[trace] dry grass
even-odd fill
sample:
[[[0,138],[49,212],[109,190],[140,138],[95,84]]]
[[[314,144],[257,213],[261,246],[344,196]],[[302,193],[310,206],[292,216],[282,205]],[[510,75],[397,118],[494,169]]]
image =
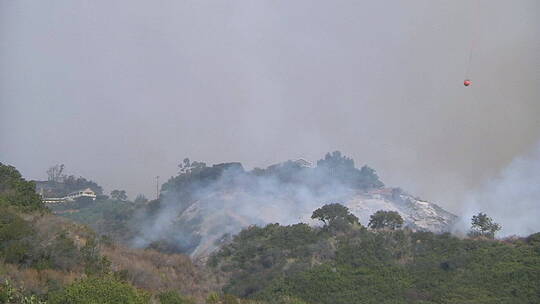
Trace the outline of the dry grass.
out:
[[[51,288],[63,286],[71,283],[76,279],[82,276],[82,273],[66,272],[49,269],[39,271],[33,268],[23,268],[16,265],[0,263],[0,279],[3,281],[7,280],[11,281],[14,286],[21,287],[25,290],[34,294],[44,294],[50,291]]]
[[[29,219],[37,229],[40,239],[49,239],[55,237],[58,233],[65,232],[73,239],[78,246],[84,246],[85,242],[88,237],[95,236],[95,234],[91,229],[86,226],[79,224],[73,222],[68,219],[57,216],[51,214],[47,214],[42,216],[35,216]]]
[[[102,254],[108,258],[112,263],[112,267],[114,271],[121,271],[125,276],[134,286],[155,292],[159,292],[169,290],[176,290],[181,292],[182,294],[192,296],[198,299],[203,299],[209,292],[217,290],[219,287],[216,280],[208,273],[201,268],[193,264],[189,257],[179,254],[166,254],[147,249],[133,249],[120,246],[110,246],[102,249]]]
[[[111,270],[137,287],[151,292],[155,294],[165,291],[172,290],[178,291],[184,295],[193,297],[203,304],[203,299],[211,292],[221,289],[215,275],[210,274],[203,266],[196,266],[189,257],[181,254],[165,254],[154,250],[134,249],[119,245],[110,245],[98,244],[98,249],[101,256],[105,256],[111,263]],[[44,294],[56,288],[60,288],[84,276],[84,265],[76,265],[67,271],[49,269],[41,270],[4,263],[0,260],[0,280],[9,279],[13,284],[35,294]],[[95,237],[95,233],[86,226],[72,222],[71,220],[50,214],[24,214],[24,219],[32,223],[37,233],[40,246],[46,246],[52,243],[57,236],[62,233],[72,240],[78,249],[84,247],[89,239]]]

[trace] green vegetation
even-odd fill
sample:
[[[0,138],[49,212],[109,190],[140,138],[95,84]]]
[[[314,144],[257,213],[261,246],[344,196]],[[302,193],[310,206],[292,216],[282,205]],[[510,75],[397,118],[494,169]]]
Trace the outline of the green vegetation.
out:
[[[55,269],[69,271],[73,270],[82,265],[87,267],[91,264],[81,252],[91,245],[98,246],[90,241],[84,246],[77,247],[72,238],[68,237],[69,232],[60,227],[44,229],[39,229],[40,220],[46,219],[51,216],[29,214],[24,212],[39,210],[46,210],[42,204],[39,196],[34,192],[33,183],[24,180],[16,169],[10,166],[0,165],[1,178],[0,205],[0,260],[9,263],[42,269]],[[89,241],[94,235],[86,230],[85,236]]]
[[[103,194],[103,188],[96,183],[83,177],[76,177],[73,175],[69,175],[63,174],[64,170],[64,165],[54,165],[47,170],[47,181],[36,181],[40,193],[41,193],[46,197],[63,197],[73,192],[88,188],[92,189],[99,197]]]
[[[121,202],[110,199],[101,199],[91,202],[86,202],[82,200],[57,204],[50,207],[55,214],[59,214],[76,222],[89,226],[99,235],[105,235],[114,240],[122,242],[128,242],[136,232],[136,220],[134,217],[136,212],[141,205],[137,205],[130,202]]]
[[[350,229],[351,225],[361,226],[359,220],[356,216],[349,212],[348,208],[338,203],[331,204],[327,204],[320,208],[316,209],[313,213],[311,217],[313,219],[318,219],[324,223],[324,230],[329,231],[337,232],[338,231],[345,231]]]
[[[40,270],[49,269],[64,271],[85,271],[89,273],[102,273],[108,271],[106,264],[99,256],[99,245],[94,236],[93,232],[84,229],[79,232],[85,238],[85,244],[77,245],[69,235],[70,231],[65,230],[68,226],[48,227],[48,231],[40,231],[39,227],[43,227],[41,220],[46,220],[51,217],[45,217],[28,221],[22,218],[20,214],[5,208],[0,208],[0,259],[7,263],[15,264]]]
[[[110,199],[100,194],[95,201],[88,201],[82,198],[74,202],[59,203],[49,205],[54,213],[91,227],[99,235],[106,235],[114,240],[127,244],[131,244],[135,236],[143,235],[145,226],[140,223],[152,223],[160,221],[160,215],[164,209],[171,208],[170,204],[174,204],[174,211],[180,213],[191,206],[202,189],[209,187],[217,191],[225,187],[236,187],[248,192],[258,188],[256,184],[271,180],[278,180],[293,187],[299,185],[310,188],[315,192],[320,191],[324,187],[331,188],[337,183],[359,190],[382,186],[374,170],[364,167],[360,169],[355,168],[354,161],[337,151],[327,154],[314,169],[292,161],[246,172],[240,163],[227,163],[208,166],[203,162],[193,161],[186,158],[179,166],[179,174],[162,185],[163,197],[149,202],[144,196],[138,196],[133,203],[128,200],[124,190],[112,190]],[[201,218],[197,218],[192,221],[172,223],[170,228],[160,234],[161,239],[153,239],[145,246],[166,253],[190,253],[199,245],[201,237],[197,231]],[[49,184],[53,182],[61,191],[66,179],[62,174],[63,166],[55,166],[49,171],[50,179]],[[333,219],[328,229],[340,229],[349,222],[359,222],[355,215],[349,214],[345,217]],[[178,237],[178,231],[182,231],[182,236]],[[340,208],[338,203],[334,208]],[[331,208],[325,211],[332,212]]]
[[[278,192],[291,194],[300,189],[316,196],[331,193],[350,193],[371,190],[385,186],[372,168],[365,166],[356,169],[355,162],[350,158],[337,151],[329,153],[314,166],[302,160],[294,161],[288,161],[270,166],[265,169],[256,168],[247,172],[240,163],[225,163],[208,166],[203,162],[193,161],[186,158],[179,166],[179,172],[177,176],[171,178],[162,185],[160,198],[147,204],[145,210],[141,213],[145,215],[144,221],[139,221],[147,224],[147,230],[160,226],[159,239],[153,233],[148,242],[152,242],[151,248],[182,253],[192,253],[200,244],[204,236],[200,232],[204,217],[198,215],[188,221],[171,221],[164,226],[161,215],[170,210],[180,214],[201,200],[202,193],[223,193],[231,190],[235,193],[243,193],[254,198],[269,195],[279,196]],[[329,229],[340,229],[340,221],[336,221]]]
[[[125,190],[114,190],[112,191],[111,192],[111,197],[113,200],[122,201],[126,201],[127,199],[127,195]]]
[[[101,195],[103,192],[102,187],[96,183],[83,177],[76,177],[72,175],[64,176],[62,183],[63,189],[62,193],[57,193],[60,197],[76,191],[88,188],[92,189],[97,195]]]
[[[95,240],[95,234],[87,228],[62,221],[46,212],[37,213],[32,211],[46,211],[34,189],[34,184],[23,179],[15,168],[10,166],[0,165],[1,178],[0,183],[0,266],[12,269],[6,276],[0,271],[2,279],[24,275],[28,276],[25,281],[36,281],[35,272],[62,273],[85,273],[89,275],[100,275],[110,272],[108,261],[99,254],[100,243]],[[5,283],[1,289],[0,298],[2,303],[37,303],[45,298],[44,294],[38,296],[30,294],[23,289],[11,287],[11,283]],[[50,280],[50,288],[54,290],[57,281]]]
[[[168,291],[162,293],[158,295],[158,298],[161,304],[195,304],[195,300],[184,296],[175,291]]]
[[[326,205],[314,211],[311,217],[324,223],[323,227],[312,227],[303,223],[287,226],[272,223],[264,227],[251,226],[241,231],[209,258],[206,269],[201,269],[192,264],[188,257],[176,254],[164,254],[151,249],[143,250],[130,249],[114,243],[111,238],[130,240],[137,221],[137,212],[153,213],[160,200],[148,202],[142,197],[135,203],[102,198],[91,204],[82,201],[56,205],[54,211],[97,228],[97,234],[88,228],[42,211],[46,210],[33,190],[33,184],[24,180],[15,168],[0,164],[0,283],[0,303],[54,304],[58,303],[100,303],[225,304],[284,304],[431,303],[540,303],[540,232],[521,238],[495,240],[494,235],[501,227],[485,214],[481,213],[472,218],[471,238],[402,229],[403,219],[395,212],[378,211],[371,218],[368,229],[362,226],[346,207],[336,203]],[[242,166],[227,164],[207,167],[202,163],[186,161],[176,182],[192,185],[214,181],[226,169],[240,170]],[[338,155],[331,155],[321,166],[349,167],[351,161]],[[279,178],[292,178],[279,167],[261,170],[256,174],[278,174]],[[175,251],[171,244],[158,242],[152,245],[165,251]],[[59,169],[51,173],[54,177],[63,171]]]
[[[65,168],[63,164],[59,164],[49,168],[47,171],[48,181],[36,181],[38,191],[45,197],[61,198],[73,192],[89,188],[95,192],[99,198],[103,193],[103,189],[95,182],[82,177],[77,177],[73,175],[69,175],[63,174],[64,168]]]
[[[478,236],[482,236],[493,239],[495,237],[495,233],[501,229],[501,225],[496,223],[489,217],[484,213],[478,213],[478,215],[474,215],[471,220],[471,229],[469,235],[474,237]]]
[[[314,211],[311,217],[313,219],[318,219],[322,221],[326,225],[330,226],[335,225],[336,222],[340,221],[351,224],[359,222],[358,218],[349,212],[348,208],[347,208],[342,205],[338,203],[334,203],[332,204],[327,204],[320,208]]]
[[[45,210],[40,197],[35,191],[35,184],[22,178],[22,177],[15,167],[0,163],[0,206],[6,207],[8,206],[21,211],[27,211]]]
[[[178,255],[164,255],[151,250],[135,250],[116,245],[107,238],[98,238],[92,230],[46,212],[33,212],[37,210],[46,210],[41,203],[40,198],[34,191],[33,184],[24,180],[14,167],[0,165],[2,175],[0,196],[2,200],[0,206],[0,282],[6,282],[0,285],[0,303],[25,303],[29,304],[52,303],[150,303],[151,297],[156,304],[159,292],[163,287],[185,290],[202,298],[202,290],[206,283],[202,281],[201,275],[187,257]],[[122,208],[134,204],[105,200],[102,204],[107,204],[112,210],[102,210],[95,218],[105,217],[108,224],[120,223],[127,210]],[[173,291],[161,296],[166,303],[193,303],[189,298],[181,297]],[[78,201],[71,205],[57,206],[65,212],[77,205],[82,210],[92,205]],[[191,283],[196,280],[203,283],[201,287],[195,286]],[[119,226],[113,226],[106,229],[114,230]],[[185,302],[173,302],[180,299]],[[90,209],[97,213],[96,209]]]
[[[229,279],[222,291],[235,295],[274,303],[278,298],[291,297],[310,303],[332,304],[375,303],[534,303],[540,302],[540,237],[536,234],[524,239],[498,241],[486,239],[461,239],[449,234],[438,235],[428,232],[415,232],[405,230],[376,230],[370,231],[358,225],[351,225],[341,231],[330,231],[326,228],[313,228],[302,224],[287,226],[272,224],[265,227],[251,227],[243,231],[211,258],[209,265]]]
[[[50,295],[49,300],[49,304],[63,304],[67,303],[78,304],[127,304],[140,304],[149,303],[150,296],[146,293],[138,290],[127,283],[117,280],[111,277],[106,276],[104,277],[92,277],[77,281],[67,287],[61,291]]]
[[[0,303],[13,304],[21,304],[19,303],[28,304],[46,304],[46,302],[41,300],[35,295],[25,295],[24,289],[14,287],[8,279],[4,283],[0,284]]]
[[[224,184],[230,187],[245,187],[250,185],[245,180],[254,181],[259,178],[274,178],[284,184],[305,186],[316,192],[322,188],[338,184],[357,190],[364,190],[383,187],[384,185],[379,179],[375,171],[366,165],[357,170],[353,159],[343,155],[338,151],[326,154],[324,158],[318,161],[315,168],[303,166],[295,162],[290,161],[270,166],[265,169],[256,168],[252,171],[246,172],[240,163],[229,163],[217,164],[210,167],[203,162],[193,161],[187,158],[179,165],[180,173],[162,185],[162,191],[174,196],[187,208],[194,191],[213,184],[222,178],[228,180]],[[246,180],[237,177],[248,177]]]
[[[387,211],[379,210],[374,214],[370,216],[370,220],[367,226],[373,229],[388,229],[393,230],[398,229],[402,227],[404,222],[402,218],[397,211]]]
[[[32,242],[35,236],[35,232],[29,223],[24,220],[17,214],[5,207],[0,207],[0,258],[9,263],[24,263],[28,256]]]
[[[325,173],[324,175],[329,176],[331,180],[334,179],[345,185],[349,185],[351,188],[358,189],[365,189],[380,188],[384,186],[384,185],[379,179],[374,169],[364,165],[360,170],[356,168],[353,159],[342,155],[340,151],[333,151],[335,152],[325,154],[325,158],[318,161],[316,169]]]

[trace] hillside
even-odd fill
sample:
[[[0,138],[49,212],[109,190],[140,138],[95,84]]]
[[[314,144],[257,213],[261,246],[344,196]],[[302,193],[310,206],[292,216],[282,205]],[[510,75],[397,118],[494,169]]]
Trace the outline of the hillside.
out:
[[[66,303],[72,290],[83,287],[91,289],[102,284],[117,286],[102,293],[113,302],[104,302],[96,298],[97,303],[155,303],[161,293],[169,291],[174,293],[188,294],[201,302],[211,290],[217,290],[217,284],[202,268],[195,266],[187,256],[176,254],[165,254],[149,249],[133,249],[113,242],[106,236],[100,236],[88,227],[50,213],[42,204],[39,197],[34,191],[34,184],[23,179],[17,170],[13,167],[0,164],[0,303],[41,303],[45,301],[52,303]],[[89,303],[83,300],[68,303]]]
[[[434,204],[415,197],[398,188],[385,188],[375,171],[367,166],[356,168],[354,161],[337,151],[328,154],[314,165],[305,160],[288,161],[270,166],[265,169],[256,168],[247,172],[240,163],[228,163],[209,166],[201,162],[186,162],[180,173],[163,185],[159,200],[152,203],[150,208],[136,221],[142,229],[135,236],[133,244],[138,247],[146,247],[155,242],[168,243],[167,247],[176,248],[196,258],[205,257],[214,251],[224,239],[251,225],[265,225],[271,223],[278,223],[286,225],[302,222],[316,224],[309,219],[313,210],[329,202],[338,202],[346,206],[366,225],[370,215],[379,210],[390,210],[399,212],[405,220],[406,226],[412,229],[439,232],[449,231],[457,217]]]
[[[331,180],[344,176],[342,172],[316,185],[317,180],[290,179],[315,168],[304,163],[287,162],[267,169],[244,172],[240,164],[212,166],[209,171],[183,173],[165,187],[160,200],[140,204],[104,199],[91,203],[83,201],[59,205],[55,209],[62,217],[50,213],[33,190],[33,184],[23,179],[16,168],[0,164],[0,269],[0,303],[58,304],[63,303],[203,304],[307,304],[410,303],[538,303],[540,299],[540,235],[536,233],[525,238],[494,240],[489,233],[462,239],[443,232],[455,217],[435,205],[418,199],[398,189],[386,189],[375,177],[374,172],[364,169],[364,174],[350,173],[357,180],[338,192],[346,206],[334,203],[306,213],[310,205],[297,205],[311,200],[313,192],[325,196],[329,191],[323,187],[329,181],[333,189],[343,185]],[[165,214],[162,209],[165,197],[172,194],[193,199],[181,209],[169,209],[169,219],[181,219],[166,226],[178,230],[152,230],[158,237],[144,249],[128,247],[152,221]],[[297,214],[311,224],[263,224],[277,214],[286,217],[295,223]],[[189,256],[173,253],[191,249],[207,257],[194,263]],[[303,186],[312,192],[282,191],[284,186]],[[281,209],[252,199],[271,198]],[[381,211],[389,217],[374,226],[373,221]],[[364,226],[368,220],[364,215],[378,209],[370,220],[370,230]],[[260,214],[258,227],[252,225],[254,210]],[[277,182],[276,176],[290,181],[264,185],[268,181]],[[232,226],[240,232],[223,236]],[[369,186],[349,191],[352,184]],[[175,238],[165,239],[171,232],[176,232]],[[276,194],[288,194],[276,201]],[[186,188],[175,188],[179,181]],[[95,227],[98,233],[81,222]],[[301,193],[310,199],[301,200]],[[292,171],[282,169],[292,165]],[[204,226],[207,230],[193,230]]]
[[[360,219],[361,223],[366,224],[372,214],[379,210],[397,211],[404,218],[406,227],[411,229],[438,232],[450,231],[457,217],[434,204],[420,199],[398,188],[386,188],[373,169],[366,166],[357,169],[353,160],[336,151],[328,154],[315,165],[303,159],[275,164],[263,169],[256,168],[247,172],[240,163],[227,163],[208,166],[204,163],[186,161],[181,165],[179,174],[171,178],[163,185],[159,199],[145,204],[138,204],[99,197],[95,202],[72,202],[50,205],[54,213],[90,226],[100,234],[106,234],[127,245],[142,248],[158,248],[163,251],[185,253],[197,259],[206,257],[217,249],[220,243],[249,225],[265,225],[271,223],[292,224],[301,222],[317,225],[310,217],[313,210],[329,202],[338,202],[346,206]]]
[[[527,238],[502,241],[483,239],[460,239],[448,234],[435,234],[431,232],[414,232],[410,230],[368,230],[358,225],[351,225],[337,229],[330,227],[314,228],[304,224],[285,226],[273,224],[263,227],[251,227],[243,231],[211,258],[209,264],[229,279],[223,291],[239,296],[268,301],[285,297],[300,299],[306,303],[328,304],[381,303],[539,303],[540,296],[540,234],[531,235]]]

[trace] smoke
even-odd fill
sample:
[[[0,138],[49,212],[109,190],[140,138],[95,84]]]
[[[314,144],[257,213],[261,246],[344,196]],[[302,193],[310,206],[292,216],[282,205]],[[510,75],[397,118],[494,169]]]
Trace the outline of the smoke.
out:
[[[170,180],[161,193],[158,210],[149,216],[142,213],[138,220],[141,233],[133,240],[136,247],[145,247],[157,241],[165,241],[180,250],[189,253],[193,256],[202,256],[214,250],[225,235],[233,235],[249,225],[262,225],[270,223],[278,223],[286,225],[302,222],[313,222],[310,218],[312,211],[328,202],[342,202],[365,187],[359,184],[354,185],[349,182],[356,179],[347,175],[347,179],[343,180],[336,176],[336,170],[328,170],[321,166],[314,167],[296,162],[289,161],[263,170],[259,169],[247,172],[241,167],[224,164],[207,167],[203,173],[186,181],[179,176]],[[367,169],[357,170],[352,162],[352,166],[338,172],[356,172],[356,176],[364,178],[364,182],[374,182],[382,186],[374,172]]]
[[[460,229],[466,230],[472,215],[482,212],[486,213],[498,223],[502,224],[502,229],[498,236],[507,236],[514,235],[525,236],[540,231],[540,143],[535,146],[531,153],[516,158],[504,169],[495,177],[487,181],[481,188],[467,196]]]
[[[163,185],[159,201],[141,211],[137,218],[138,234],[133,241],[135,246],[144,247],[160,242],[164,242],[178,250],[197,256],[204,256],[213,251],[220,243],[249,225],[261,225],[272,223],[287,225],[301,222],[314,223],[309,217],[314,210],[329,202],[347,202],[354,196],[367,190],[383,187],[375,172],[367,166],[357,170],[352,159],[343,156],[338,152],[328,155],[314,166],[304,161],[289,161],[266,168],[247,171],[238,163],[217,164],[211,167],[204,165],[172,178]],[[540,206],[538,202],[540,195],[540,143],[531,154],[516,159],[496,177],[486,182],[481,188],[467,196],[461,218],[456,230],[460,232],[467,231],[471,215],[484,211],[504,228],[499,235],[526,235],[539,231]],[[443,209],[437,215],[445,213]]]

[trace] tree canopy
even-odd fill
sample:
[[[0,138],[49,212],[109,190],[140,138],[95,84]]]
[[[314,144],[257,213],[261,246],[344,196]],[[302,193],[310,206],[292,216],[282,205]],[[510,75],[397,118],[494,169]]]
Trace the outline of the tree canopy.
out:
[[[57,165],[50,167],[47,171],[48,181],[37,181],[39,192],[46,197],[63,197],[71,193],[89,188],[97,194],[95,195],[103,195],[103,188],[95,182],[81,176],[77,177],[73,175],[67,175],[63,173],[66,166],[62,165]]]
[[[375,214],[371,215],[370,220],[367,226],[373,229],[389,229],[393,230],[401,228],[404,222],[403,219],[398,212],[394,211],[390,211],[378,210]]]
[[[499,231],[502,227],[500,224],[496,223],[489,217],[484,213],[481,212],[471,218],[471,228],[470,235],[475,236],[484,236],[490,238],[494,238],[497,231]]]
[[[35,191],[35,184],[30,181],[26,181],[15,167],[0,163],[0,205],[9,205],[24,211],[41,210],[45,208],[41,201],[41,197]]]
[[[312,214],[311,218],[321,220],[326,226],[333,226],[339,222],[351,224],[359,223],[358,218],[350,212],[348,208],[338,203],[330,203],[332,204],[327,204],[315,210]]]
[[[361,169],[357,169],[353,159],[345,156],[339,151],[335,151],[325,155],[324,159],[317,161],[317,170],[322,171],[326,177],[332,180],[338,181],[343,184],[358,189],[365,189],[380,188],[384,186],[384,185],[379,179],[374,169],[364,165]]]
[[[121,190],[115,189],[117,190],[112,190],[110,195],[113,200],[122,201],[126,201],[128,198],[125,190]]]

